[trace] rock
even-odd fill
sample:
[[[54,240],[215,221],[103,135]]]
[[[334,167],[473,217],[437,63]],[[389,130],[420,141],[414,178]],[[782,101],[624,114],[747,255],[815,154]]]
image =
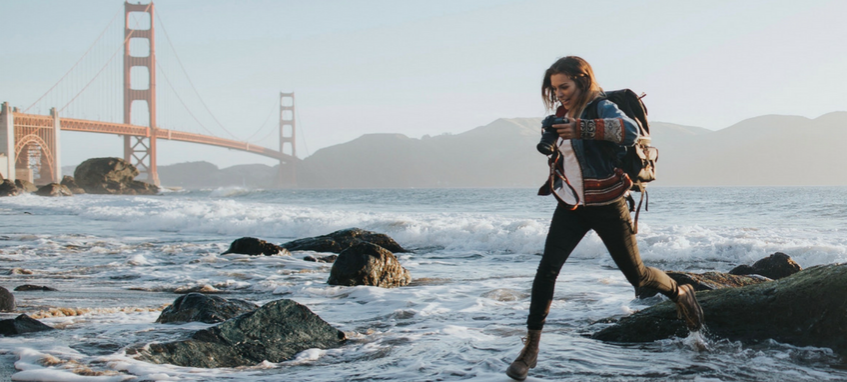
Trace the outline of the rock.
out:
[[[719,272],[706,272],[701,274],[686,272],[681,272],[667,271],[666,273],[679,284],[689,284],[693,286],[695,291],[712,290],[724,288],[732,288],[755,284],[772,280],[766,277],[758,275],[736,275]],[[641,288],[636,291],[637,298],[646,298],[654,296],[659,292],[651,288]]]
[[[3,287],[0,287],[0,311],[11,311],[15,310],[16,306],[14,295],[7,289]]]
[[[129,189],[124,192],[125,194],[142,195],[156,195],[159,191],[159,187],[152,184],[134,180],[128,183]]]
[[[243,300],[235,299],[226,299],[215,296],[208,296],[198,293],[191,293],[178,297],[172,304],[164,309],[156,321],[158,323],[171,323],[194,322],[215,323],[222,322],[240,315],[257,309],[258,305]]]
[[[41,196],[57,197],[64,196],[73,196],[73,194],[67,187],[57,183],[51,183],[38,188],[35,194]]]
[[[31,270],[22,268],[13,268],[9,270],[8,274],[11,275],[31,275],[35,273]]]
[[[95,194],[154,194],[158,192],[158,187],[153,185],[141,186],[133,180],[139,173],[137,169],[130,163],[120,158],[93,158],[87,160],[82,163],[75,169],[74,176],[76,183],[88,193]]]
[[[300,239],[282,244],[282,247],[291,251],[298,250],[310,250],[318,252],[328,252],[339,253],[356,243],[362,241],[372,243],[380,246],[394,253],[400,253],[409,252],[403,248],[391,238],[386,235],[364,230],[357,228],[349,228],[351,229],[340,230],[326,235],[309,238]]]
[[[19,190],[23,193],[32,193],[38,190],[38,187],[36,186],[32,183],[26,180],[20,179],[16,179],[15,184]]]
[[[334,328],[312,312],[306,307],[291,300],[284,299],[271,302],[258,309],[212,327],[195,332],[190,339],[166,343],[151,343],[147,349],[141,348],[128,349],[126,354],[137,354],[137,358],[154,363],[166,363],[182,366],[212,368],[223,367],[253,366],[264,361],[276,363],[291,359],[297,353],[307,349],[316,348],[326,349],[340,346],[345,339],[344,333]]]
[[[5,196],[15,196],[20,194],[22,192],[18,188],[14,182],[8,179],[4,179],[0,185],[0,197]]]
[[[366,242],[359,242],[341,252],[333,265],[327,282],[331,285],[341,285],[346,286],[365,285],[383,287],[394,287],[408,285],[411,281],[410,273],[402,267],[393,253],[378,245]]]
[[[60,184],[66,187],[74,194],[84,194],[85,190],[76,183],[75,179],[71,176],[65,175],[62,180]]]
[[[741,265],[729,271],[729,273],[735,275],[746,275],[755,274],[764,276],[773,279],[780,279],[796,273],[802,270],[802,267],[791,259],[789,255],[779,252],[777,252],[756,262],[751,266]]]
[[[842,292],[847,289],[847,264],[833,264],[813,267],[781,279],[738,288],[727,288],[696,293],[704,312],[706,326],[710,335],[735,341],[753,343],[770,339],[799,346],[829,347],[840,353],[847,353],[847,301]],[[687,333],[683,321],[676,318],[675,304],[666,301],[621,319],[615,324],[596,333],[591,337],[605,341],[626,342],[649,342],[674,336],[685,337]]]
[[[16,291],[57,291],[56,289],[46,286],[40,286],[28,284],[23,284],[13,289]]]
[[[323,263],[333,263],[337,260],[338,256],[339,255],[328,255],[326,256],[315,257],[311,256],[306,256],[303,260],[307,261]]]
[[[254,255],[258,255],[263,254],[268,256],[277,254],[286,255],[291,255],[291,253],[286,249],[263,240],[251,237],[243,237],[233,241],[228,250],[221,254],[224,255],[231,253]]]
[[[22,314],[14,319],[10,319],[0,320],[0,334],[6,336],[50,330],[54,330],[55,329],[41,322],[32,318],[25,314]]]

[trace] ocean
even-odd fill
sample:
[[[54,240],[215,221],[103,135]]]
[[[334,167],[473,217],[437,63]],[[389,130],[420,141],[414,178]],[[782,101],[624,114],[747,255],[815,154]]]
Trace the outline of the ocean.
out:
[[[10,290],[25,283],[56,288],[56,292],[14,292],[19,308],[1,319],[26,313],[59,330],[0,338],[0,358],[14,381],[510,381],[503,372],[521,349],[531,285],[555,203],[551,197],[540,197],[531,189],[259,190],[229,188],[210,190],[167,192],[154,196],[79,195],[68,198],[47,198],[30,195],[0,198],[0,285]],[[531,370],[529,381],[639,381],[662,380],[713,381],[818,381],[847,379],[847,362],[827,348],[799,347],[773,341],[747,345],[718,338],[676,338],[641,344],[608,344],[588,337],[606,317],[621,317],[654,304],[660,299],[639,300],[593,232],[584,239],[563,268],[542,339],[538,367]],[[727,271],[739,264],[750,264],[777,251],[786,253],[802,266],[847,262],[847,187],[650,187],[649,210],[640,212],[638,241],[644,263],[661,269],[692,272]],[[124,354],[127,347],[182,338],[210,324],[155,324],[162,308],[188,289],[216,290],[221,297],[246,299],[260,304],[283,298],[299,301],[350,338],[340,349],[302,351],[291,361],[236,368],[204,369],[145,363]],[[331,265],[302,260],[315,252],[299,251],[290,256],[220,255],[235,238],[250,236],[277,243],[353,227],[384,233],[414,252],[397,255],[414,279],[411,285],[394,289],[331,286],[326,283]],[[707,350],[701,350],[694,340],[707,342]]]

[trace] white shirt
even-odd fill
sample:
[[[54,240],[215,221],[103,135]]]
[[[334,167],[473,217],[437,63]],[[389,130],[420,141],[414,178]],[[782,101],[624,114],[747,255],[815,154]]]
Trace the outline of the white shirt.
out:
[[[559,138],[559,143],[558,148],[562,155],[563,161],[564,174],[567,179],[576,192],[579,197],[579,205],[584,205],[584,193],[583,178],[580,166],[572,145],[572,141]],[[562,188],[554,190],[565,203],[572,205],[578,204],[573,193],[567,185],[563,183]]]

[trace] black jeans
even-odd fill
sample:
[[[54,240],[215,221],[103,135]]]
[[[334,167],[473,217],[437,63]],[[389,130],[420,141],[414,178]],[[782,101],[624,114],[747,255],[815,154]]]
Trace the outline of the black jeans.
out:
[[[544,252],[533,283],[530,310],[527,325],[529,330],[541,330],[545,322],[554,293],[556,279],[563,265],[573,250],[588,231],[593,229],[602,240],[616,264],[628,280],[635,288],[650,287],[672,299],[676,298],[678,291],[677,283],[663,271],[643,265],[640,256],[630,220],[630,213],[625,199],[621,198],[618,202],[603,206],[579,206],[575,211],[559,206],[554,213],[546,240]]]

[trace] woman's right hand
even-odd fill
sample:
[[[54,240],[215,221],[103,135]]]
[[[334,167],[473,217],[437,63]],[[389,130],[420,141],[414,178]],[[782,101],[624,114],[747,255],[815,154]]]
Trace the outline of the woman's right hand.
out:
[[[563,124],[556,124],[551,126],[557,131],[559,137],[565,139],[578,139],[577,133],[576,122],[574,119],[569,119],[567,123]]]

